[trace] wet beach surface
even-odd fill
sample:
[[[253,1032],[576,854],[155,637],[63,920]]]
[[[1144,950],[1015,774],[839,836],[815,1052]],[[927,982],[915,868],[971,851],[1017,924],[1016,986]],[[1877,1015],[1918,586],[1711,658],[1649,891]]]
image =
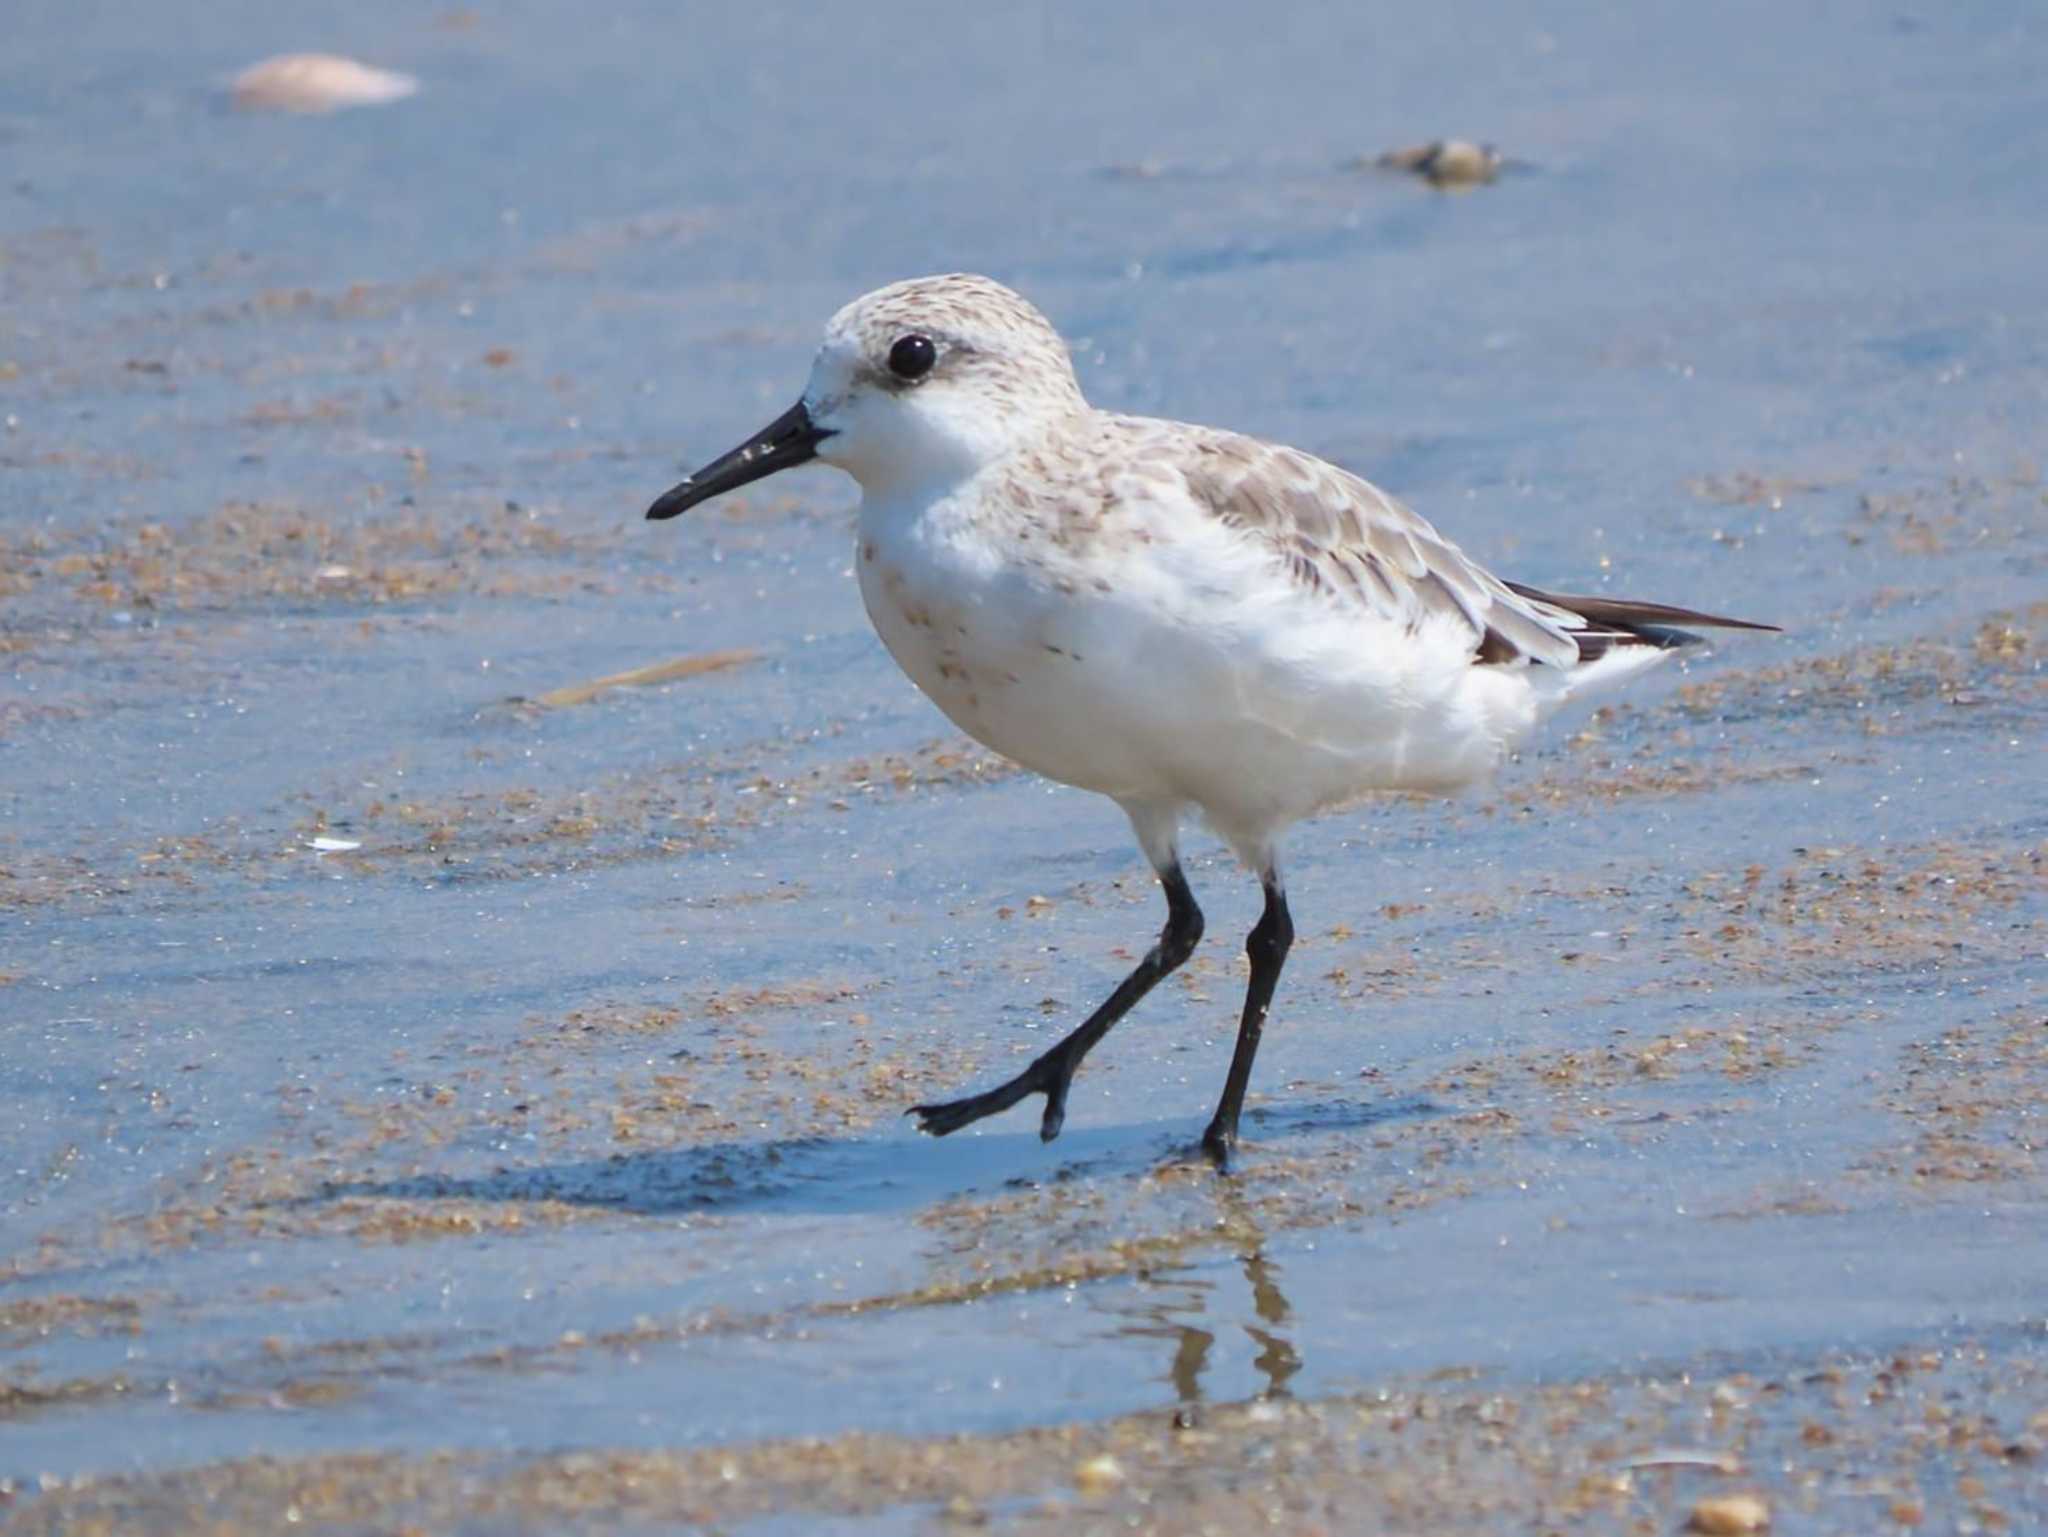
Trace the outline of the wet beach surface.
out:
[[[2015,1530],[2048,1526],[2048,484],[2048,175],[2029,136],[2048,106],[2048,31],[2027,6],[1527,12],[1458,5],[1382,18],[1181,9],[1170,20],[888,8],[825,28],[804,13],[357,6],[307,28],[246,3],[181,18],[30,1],[0,88],[0,1526],[30,1531],[964,1530],[1674,1532],[1702,1498],[1757,1493],[1786,1531]],[[1110,804],[1036,781],[953,734],[871,638],[849,573],[851,486],[825,471],[782,477],[669,525],[640,520],[648,499],[790,403],[826,315],[876,282],[951,267],[1012,281],[1062,325],[1097,403],[1257,430],[1370,474],[1504,575],[1782,621],[1563,718],[1491,789],[1452,803],[1376,802],[1297,830],[1287,870],[1300,934],[1255,1077],[1241,1169],[1226,1180],[1188,1158],[1226,1067],[1257,888],[1206,836],[1191,841],[1208,942],[1091,1057],[1050,1146],[1030,1105],[943,1142],[915,1136],[902,1109],[1006,1078],[1102,998],[1157,932],[1159,894]],[[319,119],[231,112],[224,83],[263,54],[315,46],[420,77],[416,99]],[[1464,194],[1370,166],[1380,151],[1454,133],[1499,143],[1511,171]],[[691,657],[667,682],[577,686]]]

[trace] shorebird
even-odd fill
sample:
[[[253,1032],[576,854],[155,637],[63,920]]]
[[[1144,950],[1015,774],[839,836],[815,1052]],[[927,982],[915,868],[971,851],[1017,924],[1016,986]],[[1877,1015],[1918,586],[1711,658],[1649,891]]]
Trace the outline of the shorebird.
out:
[[[1699,639],[1679,627],[1776,628],[1656,603],[1558,595],[1494,577],[1413,511],[1364,480],[1304,452],[1223,430],[1101,411],[1087,403],[1057,329],[1024,298],[987,277],[955,274],[900,281],[854,300],[830,320],[800,401],[760,432],[657,498],[646,515],[657,520],[813,458],[846,471],[860,484],[856,570],[867,613],[889,652],[918,687],[965,733],[1038,774],[1115,799],[1162,886],[1168,914],[1156,944],[1088,1019],[1007,1082],[966,1098],[911,1107],[922,1129],[939,1137],[1042,1094],[1041,1138],[1057,1136],[1076,1069],[1112,1025],[1196,949],[1204,924],[1178,853],[1182,817],[1197,810],[1262,883],[1265,909],[1245,942],[1251,968],[1232,1060],[1202,1148],[1227,1166],[1268,1009],[1294,935],[1276,845],[1291,824],[1380,791],[1449,792],[1487,778],[1550,710],[1585,689],[1629,677]]]

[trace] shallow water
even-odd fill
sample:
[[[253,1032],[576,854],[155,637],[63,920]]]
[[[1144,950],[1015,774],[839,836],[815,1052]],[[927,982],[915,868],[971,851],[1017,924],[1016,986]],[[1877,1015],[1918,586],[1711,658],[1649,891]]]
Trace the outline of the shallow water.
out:
[[[860,27],[782,8],[420,11],[373,1],[324,18],[235,4],[181,16],[29,3],[0,72],[0,1148],[0,1512],[52,1527],[110,1505],[164,1530],[274,1476],[373,1451],[386,1492],[321,1508],[319,1521],[553,1529],[560,1489],[493,1506],[476,1491],[511,1468],[576,1484],[579,1522],[681,1521],[563,1463],[582,1449],[671,1455],[703,1521],[899,1529],[942,1517],[949,1493],[892,1470],[967,1431],[992,1461],[959,1486],[999,1525],[1059,1520],[1068,1442],[1205,1403],[1233,1453],[1358,1404],[1469,1381],[1536,1423],[1554,1390],[1618,1395],[1528,1464],[1539,1507],[1569,1469],[1611,1469],[1667,1382],[1783,1381],[1790,1396],[1748,1425],[1760,1483],[1822,1523],[1867,1519],[1868,1467],[1806,1474],[1853,1444],[1903,1459],[1912,1428],[1816,1382],[1917,1352],[2009,1440],[2042,1408],[2044,1016],[2048,309],[2044,27],[2030,7],[1554,7],[1361,14],[869,8]],[[1002,1077],[1104,995],[1158,926],[1158,897],[1112,806],[1029,779],[953,736],[871,639],[848,573],[850,487],[809,471],[664,526],[639,520],[651,495],[788,404],[825,315],[877,281],[945,267],[993,271],[1055,317],[1097,402],[1259,430],[1370,473],[1504,573],[1783,621],[1559,723],[1493,790],[1449,805],[1377,804],[1297,832],[1288,870],[1301,935],[1258,1068],[1241,1173],[1225,1181],[1183,1161],[1222,1081],[1256,888],[1205,840],[1191,865],[1212,938],[1090,1061],[1053,1145],[1026,1108],[940,1143],[913,1135],[900,1110]],[[416,100],[317,120],[231,113],[220,87],[256,56],[317,45],[421,76]],[[1351,162],[1446,131],[1493,139],[1525,167],[1465,196]],[[2021,1457],[1980,1497],[1955,1452],[1912,1475],[1930,1516],[2048,1520],[2048,1490]],[[1235,1494],[1166,1473],[1078,1497],[1106,1519],[1228,1521]],[[775,1446],[860,1432],[905,1439],[851,1455],[862,1497],[799,1487]],[[539,695],[628,668],[738,647],[753,661],[551,709]],[[1581,1518],[1662,1521],[1694,1485],[1643,1479]],[[696,1483],[699,1446],[742,1459],[754,1495]],[[1261,1471],[1241,1476],[1365,1498],[1341,1471]],[[1523,1530],[1508,1494],[1468,1529]]]

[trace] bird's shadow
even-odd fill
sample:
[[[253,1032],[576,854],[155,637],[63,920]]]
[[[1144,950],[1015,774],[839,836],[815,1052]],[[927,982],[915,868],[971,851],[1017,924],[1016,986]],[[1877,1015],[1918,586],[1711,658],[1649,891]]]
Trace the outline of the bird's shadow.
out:
[[[978,1189],[1027,1188],[1069,1180],[1136,1177],[1173,1163],[1210,1167],[1185,1128],[1152,1122],[1071,1129],[1047,1146],[1032,1131],[991,1132],[938,1139],[898,1135],[845,1138],[811,1137],[718,1142],[574,1161],[501,1167],[487,1174],[329,1181],[294,1204],[316,1204],[348,1198],[525,1203],[553,1202],[647,1216],[776,1211],[853,1215],[912,1210]],[[1442,1107],[1418,1098],[1276,1106],[1247,1111],[1247,1140],[1239,1167],[1254,1169],[1262,1149],[1280,1143],[1446,1113]]]

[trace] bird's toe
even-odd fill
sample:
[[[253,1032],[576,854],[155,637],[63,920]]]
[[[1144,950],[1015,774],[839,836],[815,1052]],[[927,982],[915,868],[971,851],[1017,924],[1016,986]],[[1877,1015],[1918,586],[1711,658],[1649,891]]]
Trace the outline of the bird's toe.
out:
[[[942,1137],[971,1122],[976,1116],[963,1110],[968,1102],[957,1101],[945,1103],[912,1106],[906,1113],[917,1118],[918,1129],[933,1136]]]

